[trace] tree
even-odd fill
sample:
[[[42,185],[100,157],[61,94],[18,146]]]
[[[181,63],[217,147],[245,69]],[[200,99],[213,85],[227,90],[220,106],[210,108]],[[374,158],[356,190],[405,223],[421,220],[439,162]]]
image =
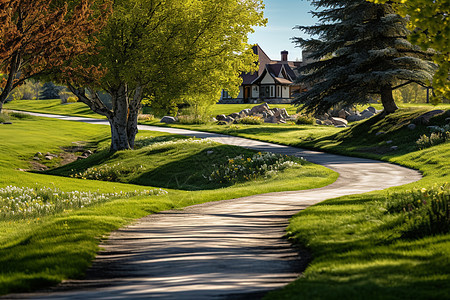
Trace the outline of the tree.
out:
[[[98,36],[98,55],[86,57],[82,56],[61,75],[65,77],[72,92],[95,112],[107,117],[111,127],[111,151],[133,148],[137,129],[137,119],[143,97],[151,99],[152,103],[166,105],[186,100],[194,101],[215,102],[222,88],[236,92],[240,83],[239,75],[241,71],[250,71],[255,69],[255,57],[247,40],[247,34],[253,30],[252,26],[265,24],[262,14],[263,6],[261,0],[133,0],[123,1],[117,0],[114,4],[114,12],[107,25]],[[103,91],[110,95],[112,108],[108,108],[98,96],[98,91]],[[103,73],[99,77],[97,72]]]
[[[62,87],[59,87],[54,84],[55,83],[49,82],[47,82],[43,84],[41,94],[40,92],[39,99],[59,99],[59,93],[62,89]]]
[[[40,75],[44,75],[54,68],[62,65],[64,61],[69,60],[82,53],[91,51],[92,41],[90,37],[103,26],[110,10],[108,2],[101,0],[74,0],[70,1],[54,0],[0,0],[0,73],[4,73],[0,86],[0,111],[9,94],[15,88],[23,84],[25,80]]]
[[[432,48],[437,51],[433,58],[435,63],[439,66],[433,80],[433,87],[436,94],[445,98],[450,99],[450,84],[449,80],[450,68],[450,0],[438,0],[434,1],[428,0],[390,0],[397,12],[404,17],[408,16],[409,23],[409,27],[412,32],[410,39],[411,42],[420,46],[424,49]],[[388,0],[367,0],[376,3],[386,3]]]
[[[312,13],[320,20],[319,24],[312,26],[296,26],[307,33],[318,36],[318,38],[306,40],[301,38],[294,38],[295,42],[307,50],[316,61],[301,68],[301,75],[297,81],[312,87],[305,92],[298,95],[294,102],[298,105],[303,104],[306,111],[311,112],[322,113],[335,106],[349,106],[368,103],[372,95],[380,94],[385,114],[393,113],[397,108],[392,91],[411,82],[429,85],[435,70],[434,64],[430,61],[431,53],[420,49],[406,40],[409,32],[406,28],[406,20],[397,14],[389,4],[377,4],[369,3],[364,0],[316,0],[311,2],[318,8],[323,9]]]

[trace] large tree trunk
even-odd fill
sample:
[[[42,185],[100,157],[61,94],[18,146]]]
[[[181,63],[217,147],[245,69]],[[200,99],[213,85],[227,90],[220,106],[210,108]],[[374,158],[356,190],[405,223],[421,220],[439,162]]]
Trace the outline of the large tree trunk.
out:
[[[132,99],[130,99],[128,116],[127,129],[128,138],[128,142],[131,148],[134,148],[135,140],[135,138],[138,132],[138,127],[137,129],[139,111],[141,108],[142,92],[142,88],[139,86],[135,89],[134,94]]]
[[[398,108],[394,100],[392,91],[392,87],[390,85],[386,85],[381,87],[380,92],[381,96],[381,100],[384,110],[385,115],[395,112]]]
[[[8,78],[4,87],[1,93],[0,94],[0,112],[2,112],[3,106],[12,90],[14,89],[14,80],[16,77],[16,75],[20,68],[21,63],[21,59],[19,54],[17,52],[12,55],[11,61],[9,67]]]
[[[111,128],[111,144],[110,151],[114,151],[125,150],[131,149],[129,142],[128,131],[128,114],[129,112],[128,93],[126,84],[121,84],[118,89],[113,91],[111,95],[112,96],[113,110],[110,118],[108,118]]]

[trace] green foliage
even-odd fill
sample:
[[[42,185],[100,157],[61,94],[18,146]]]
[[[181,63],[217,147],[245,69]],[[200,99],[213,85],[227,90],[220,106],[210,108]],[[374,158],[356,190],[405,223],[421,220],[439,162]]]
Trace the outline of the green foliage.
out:
[[[402,214],[402,221],[401,228],[402,236],[408,238],[419,238],[439,234],[444,234],[450,232],[450,185],[447,183],[441,186],[435,185],[428,189],[425,188],[408,191],[389,194],[385,202],[386,212],[391,214],[396,213]]]
[[[306,115],[298,115],[295,123],[298,125],[314,125],[316,123],[316,119],[314,117]]]
[[[62,87],[57,86],[53,83],[51,82],[47,82],[43,84],[42,89],[39,96],[40,99],[58,99],[60,98],[59,93],[61,91]]]
[[[430,54],[407,41],[408,31],[406,27],[406,20],[395,13],[390,4],[375,4],[362,0],[339,1],[331,0],[311,1],[318,9],[311,14],[319,19],[319,24],[310,26],[297,26],[297,28],[317,38],[308,39],[298,38],[293,39],[296,43],[310,53],[310,58],[317,60],[301,68],[298,82],[309,87],[307,91],[299,94],[294,101],[298,105],[302,105],[307,112],[316,113],[323,113],[335,106],[341,107],[368,103],[374,94],[379,94],[386,113],[391,113],[396,110],[396,105],[392,96],[392,90],[403,82],[415,82],[429,86],[435,70],[435,66],[430,60]]]
[[[1,112],[0,115],[0,123],[6,122],[9,121],[9,115],[3,112]]]
[[[432,126],[431,129],[432,133],[428,135],[424,134],[420,136],[420,137],[416,142],[416,143],[419,148],[419,149],[423,149],[443,143],[450,141],[450,125],[445,125],[441,127],[439,126]]]
[[[66,102],[69,103],[76,103],[78,100],[78,98],[74,96],[71,96],[67,98]]]
[[[431,48],[435,50],[434,61],[439,67],[433,79],[433,85],[435,93],[439,96],[450,99],[450,85],[449,81],[450,65],[450,24],[449,20],[450,6],[448,1],[444,0],[433,1],[425,0],[389,0],[390,3],[393,3],[398,13],[404,16],[408,16],[410,30],[412,30],[412,34],[409,39],[412,43],[420,46],[424,49]],[[388,0],[367,0],[376,3],[386,3]],[[435,97],[434,101],[437,103],[440,99]]]
[[[246,116],[242,118],[240,118],[238,122],[241,124],[254,125],[260,125],[264,123],[264,121],[261,117],[255,116]]]
[[[206,175],[209,181],[221,183],[232,183],[250,181],[259,178],[265,178],[276,175],[280,171],[294,166],[301,165],[302,160],[294,157],[290,157],[286,155],[279,155],[272,153],[263,153],[259,152],[251,157],[247,157],[244,155],[240,155],[233,158],[229,158],[225,164],[213,165],[214,171],[210,174]]]
[[[16,219],[27,219],[41,217],[51,214],[55,214],[66,210],[77,209],[116,199],[123,199],[138,196],[149,196],[167,194],[167,191],[159,189],[136,191],[123,193],[122,191],[114,193],[105,193],[76,191],[64,192],[58,189],[45,187],[37,187],[33,188],[12,186],[8,186],[4,188],[0,188],[0,221]]]

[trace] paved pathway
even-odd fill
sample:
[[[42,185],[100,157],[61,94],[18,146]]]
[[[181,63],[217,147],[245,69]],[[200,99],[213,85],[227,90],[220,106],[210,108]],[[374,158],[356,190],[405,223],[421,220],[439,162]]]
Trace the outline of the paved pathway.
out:
[[[307,261],[307,254],[295,249],[282,237],[290,217],[297,212],[323,200],[335,197],[383,189],[416,181],[422,178],[418,172],[395,165],[371,160],[334,155],[217,134],[162,127],[139,126],[139,130],[153,130],[212,139],[219,142],[264,151],[301,156],[312,162],[320,164],[340,173],[338,180],[329,186],[313,190],[273,193],[197,205],[181,210],[167,211],[145,217],[133,224],[112,233],[109,240],[101,246],[105,249],[99,253],[85,280],[64,282],[61,289],[49,294],[9,295],[17,298],[56,299],[258,299],[266,292],[283,286],[296,279]],[[107,121],[62,116],[58,118],[107,125]]]

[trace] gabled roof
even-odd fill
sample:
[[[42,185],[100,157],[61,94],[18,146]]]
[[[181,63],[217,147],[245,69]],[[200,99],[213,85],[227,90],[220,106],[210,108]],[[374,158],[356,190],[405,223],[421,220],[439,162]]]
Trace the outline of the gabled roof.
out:
[[[273,78],[275,82],[285,85],[289,85],[293,83],[291,80],[284,78],[278,76],[279,72],[282,68],[280,66],[268,64],[269,65],[266,65],[263,71],[260,76],[257,77],[252,83],[252,84],[256,84],[261,82],[266,75],[267,74],[268,74]],[[275,71],[279,70],[278,71],[278,72]]]

